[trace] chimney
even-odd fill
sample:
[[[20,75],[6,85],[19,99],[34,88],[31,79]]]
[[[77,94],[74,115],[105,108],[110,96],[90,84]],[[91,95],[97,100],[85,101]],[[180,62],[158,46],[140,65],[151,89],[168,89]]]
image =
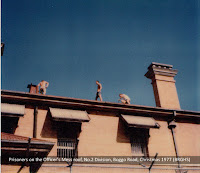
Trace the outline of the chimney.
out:
[[[174,67],[171,65],[158,63],[152,62],[150,66],[148,68],[148,72],[144,75],[148,78],[152,80],[152,82],[154,93],[156,104],[157,107],[159,107],[171,109],[180,109],[180,106],[177,92],[175,84],[174,76],[176,76],[177,72],[177,70],[171,68]]]
[[[37,85],[33,85],[32,83],[30,84],[28,84],[27,88],[29,88],[29,93],[36,94],[38,94],[38,86]]]

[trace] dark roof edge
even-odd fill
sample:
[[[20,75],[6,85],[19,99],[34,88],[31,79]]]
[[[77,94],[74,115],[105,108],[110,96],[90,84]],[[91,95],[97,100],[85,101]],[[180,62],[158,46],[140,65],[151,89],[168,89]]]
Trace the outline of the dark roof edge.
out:
[[[2,139],[1,142],[16,143],[27,144],[28,142],[29,141],[22,140],[18,140],[6,139]],[[31,141],[30,144],[46,145],[50,145],[52,146],[56,143],[54,142],[40,141]]]
[[[1,133],[1,141],[3,142],[18,143],[28,143],[29,137],[18,135],[8,133],[2,132]],[[33,144],[40,144],[53,145],[56,143],[54,142],[48,141],[41,139],[33,138],[29,138],[31,139],[30,143]]]
[[[2,90],[1,92],[2,100],[3,102],[3,99],[9,96],[14,97],[20,97],[21,99],[25,98],[29,99],[30,98],[33,100],[37,100],[39,99],[41,101],[53,102],[55,105],[60,103],[78,105],[84,105],[104,108],[114,109],[133,110],[141,110],[148,113],[150,110],[151,114],[153,112],[159,112],[159,114],[172,114],[175,110],[177,114],[178,115],[193,116],[200,118],[200,112],[197,111],[181,110],[168,109],[156,107],[147,106],[137,105],[130,104],[130,105],[118,103],[110,102],[103,102],[92,100],[82,99],[66,97],[56,96],[49,95],[33,94],[24,92],[12,91],[6,90]]]

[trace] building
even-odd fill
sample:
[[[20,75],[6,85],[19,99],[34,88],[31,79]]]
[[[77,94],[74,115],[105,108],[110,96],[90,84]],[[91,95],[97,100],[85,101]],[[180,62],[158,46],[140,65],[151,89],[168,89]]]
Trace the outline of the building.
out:
[[[29,93],[2,90],[1,118],[2,120],[2,166],[1,168],[3,173],[13,173],[18,172],[25,173],[29,172],[48,173],[55,173],[72,172],[76,173],[99,172],[107,172],[112,173],[124,172],[139,173],[154,172],[152,173],[196,172],[200,172],[200,163],[198,159],[200,158],[200,112],[189,111],[181,110],[175,84],[174,76],[178,73],[174,70],[171,65],[156,63],[152,63],[148,68],[148,72],[144,75],[152,81],[153,89],[156,103],[156,107],[124,104],[72,98],[37,94],[37,90],[35,85],[28,85]],[[179,160],[172,163],[164,162],[161,165],[158,161],[140,162],[122,163],[122,159],[126,156],[133,159],[137,156],[144,159],[152,158],[172,158],[171,156],[177,158],[186,156],[194,161],[186,163]],[[58,163],[53,161],[49,163],[44,161],[31,163],[30,158],[41,158],[55,156],[58,158],[73,158],[86,157],[91,160],[85,159],[83,163],[69,161]],[[115,165],[109,161],[109,158],[116,159]],[[97,161],[92,163],[93,158],[97,158]]]

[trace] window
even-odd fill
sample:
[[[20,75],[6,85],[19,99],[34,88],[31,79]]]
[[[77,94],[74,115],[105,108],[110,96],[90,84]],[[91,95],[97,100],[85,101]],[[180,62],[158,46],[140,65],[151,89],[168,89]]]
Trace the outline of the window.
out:
[[[2,126],[1,130],[2,132],[14,134],[15,131],[18,125],[19,118],[24,116],[25,112],[25,105],[12,104],[6,103],[1,103],[1,126]]]
[[[141,156],[148,157],[148,141],[150,136],[149,135],[149,129],[152,128],[157,128],[157,130],[160,126],[155,120],[153,117],[149,117],[130,115],[125,115],[121,114],[121,118],[124,123],[127,130],[126,130],[130,136],[131,147],[133,156]]]
[[[131,130],[130,136],[131,146],[133,156],[143,156],[148,157],[148,146],[147,148],[149,134],[149,130],[147,129],[134,128],[132,129]]]
[[[61,158],[72,158],[72,157],[76,158],[78,155],[77,147],[78,143],[78,138],[81,128],[81,123],[73,123],[58,121],[59,122],[54,122],[54,126],[57,130],[57,156]]]
[[[14,134],[15,131],[18,125],[19,118],[15,117],[10,117],[2,116],[1,119],[1,130],[2,132]]]
[[[57,149],[57,156],[61,158],[70,158],[75,157],[73,158],[77,157],[77,153],[78,155],[77,150],[77,140],[73,139],[65,138],[60,138],[59,140],[58,138]]]

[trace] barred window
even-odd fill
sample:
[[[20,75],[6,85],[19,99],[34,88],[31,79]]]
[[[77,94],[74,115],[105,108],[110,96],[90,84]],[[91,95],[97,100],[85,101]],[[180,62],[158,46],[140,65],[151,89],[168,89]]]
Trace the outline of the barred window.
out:
[[[76,141],[75,139],[61,138],[62,139],[58,139],[57,148],[57,156],[61,158],[72,158],[72,157],[76,158],[77,156]]]
[[[148,142],[149,131],[146,129],[134,129],[131,133],[131,147],[133,156],[143,156],[147,157],[148,155],[148,150],[147,146]]]

